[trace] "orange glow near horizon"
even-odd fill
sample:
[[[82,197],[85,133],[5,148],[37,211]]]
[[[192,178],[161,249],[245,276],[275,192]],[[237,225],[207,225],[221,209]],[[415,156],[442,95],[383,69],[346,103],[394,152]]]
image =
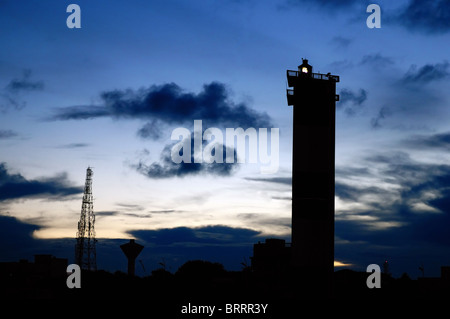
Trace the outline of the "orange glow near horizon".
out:
[[[347,263],[349,264],[341,262],[335,260],[334,263],[334,267],[348,267],[353,265],[349,263]]]

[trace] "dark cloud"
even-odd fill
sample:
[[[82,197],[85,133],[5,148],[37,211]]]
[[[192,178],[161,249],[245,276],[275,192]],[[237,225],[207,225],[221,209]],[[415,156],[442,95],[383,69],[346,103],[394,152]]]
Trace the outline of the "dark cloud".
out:
[[[0,94],[1,99],[0,106],[0,111],[5,112],[11,108],[18,110],[22,109],[26,106],[27,102],[23,99],[22,95],[29,92],[36,91],[42,91],[44,88],[44,81],[31,81],[31,70],[28,69],[23,71],[22,77],[17,79],[12,79],[6,86]]]
[[[148,213],[123,213],[123,215],[126,215],[128,217],[133,217],[142,219],[151,218],[152,218],[152,214]]]
[[[137,170],[137,171],[150,178],[158,179],[162,178],[181,177],[196,175],[209,175],[228,176],[235,172],[237,168],[237,153],[235,149],[229,151],[234,152],[234,159],[233,163],[227,163],[226,160],[227,146],[220,144],[216,144],[218,148],[222,148],[223,156],[223,163],[206,163],[204,160],[200,163],[194,163],[194,150],[193,143],[194,135],[192,132],[191,137],[191,146],[190,163],[180,162],[182,163],[175,163],[172,159],[172,148],[176,143],[165,146],[160,156],[160,161],[148,165],[141,160],[136,164],[132,164],[131,167]],[[202,140],[203,148],[209,141]]]
[[[7,139],[15,137],[19,136],[18,135],[18,133],[14,132],[16,131],[8,130],[0,130],[0,139]]]
[[[358,202],[360,198],[364,195],[368,194],[381,196],[386,195],[390,192],[389,191],[375,186],[365,187],[360,186],[356,185],[351,185],[339,182],[335,182],[335,195],[343,200],[349,201]]]
[[[148,122],[138,130],[137,135],[142,138],[145,139],[151,139],[156,140],[161,138],[162,136],[162,126],[163,124],[159,121],[155,120],[151,120],[153,121]]]
[[[36,247],[36,243],[32,236],[34,231],[39,230],[40,226],[24,223],[13,217],[7,216],[0,216],[0,258],[4,261],[10,261],[9,258],[18,258],[16,259],[27,257],[30,253],[30,249]],[[20,254],[16,253],[21,250]]]
[[[163,262],[169,271],[174,272],[187,261],[196,259],[222,263],[227,270],[241,270],[243,260],[249,262],[252,255],[253,244],[261,240],[261,233],[251,229],[230,227],[221,225],[194,227],[182,227],[167,229],[145,230],[133,230],[128,233],[136,238],[136,242],[145,246],[136,263],[136,274],[140,276],[150,275],[151,271],[161,267]],[[22,259],[33,260],[35,254],[50,254],[60,258],[67,258],[69,263],[74,263],[74,250],[75,238],[47,239],[37,239],[33,236],[33,232],[40,229],[40,226],[25,223],[13,217],[0,216],[0,262],[18,261]],[[127,261],[119,246],[129,241],[125,239],[111,239],[99,238],[97,242],[97,263],[98,269],[114,272],[120,270],[125,272],[127,268]],[[115,211],[105,212],[99,216],[108,216],[115,215]],[[145,273],[141,265],[145,265]]]
[[[366,213],[372,217],[386,222],[395,221],[407,226],[420,227],[417,221],[444,215],[450,215],[450,193],[448,189],[450,185],[450,165],[425,163],[414,161],[407,153],[397,152],[398,153],[376,154],[365,158],[367,166],[377,171],[375,174],[365,169],[343,169],[336,170],[336,194],[341,200],[355,203],[366,204]],[[370,185],[358,183],[357,180],[373,180],[378,179]]]
[[[138,90],[118,90],[103,92],[100,97],[102,102],[100,106],[74,106],[57,109],[49,119],[54,120],[89,119],[101,117],[109,117],[119,119],[146,119],[150,121],[137,132],[139,136],[146,138],[159,138],[161,133],[161,124],[184,124],[189,123],[196,119],[200,119],[211,125],[226,127],[272,127],[271,118],[265,113],[256,111],[244,103],[236,103],[231,100],[231,94],[224,84],[216,82],[204,85],[199,93],[186,92],[175,83],[156,85]]]
[[[16,92],[25,91],[39,91],[44,89],[44,85],[43,81],[32,81],[30,80],[31,74],[31,70],[28,69],[23,71],[23,76],[19,79],[12,79],[6,87],[6,90],[16,93]]]
[[[427,64],[419,68],[418,69],[416,65],[412,65],[408,71],[404,76],[402,80],[403,84],[420,84],[418,85],[429,83],[429,82],[441,80],[449,78],[450,74],[450,66],[449,62],[445,61],[444,62],[435,64]]]
[[[182,211],[171,209],[167,209],[165,210],[154,210],[150,211],[150,213],[155,214],[168,214],[180,212]]]
[[[204,245],[234,245],[239,246],[245,244],[253,244],[255,240],[260,233],[254,230],[239,228],[234,228],[222,225],[214,225],[195,228],[181,227],[169,229],[147,230],[140,230],[132,231],[129,233],[142,241],[154,245],[183,245],[188,246],[194,243]]]
[[[152,218],[152,214],[148,213],[137,213],[135,212],[133,213],[125,211],[96,211],[95,213],[96,217],[103,217],[118,216],[122,216],[140,218]]]
[[[340,104],[352,103],[352,104],[360,106],[367,98],[367,91],[363,89],[359,89],[358,93],[356,93],[349,89],[342,89],[340,92]]]
[[[183,264],[189,260],[203,260],[222,263],[227,270],[238,270],[242,269],[241,263],[246,260],[249,264],[249,257],[253,255],[252,251],[253,245],[261,239],[261,233],[250,229],[242,228],[236,228],[220,225],[215,226],[207,226],[195,228],[181,227],[169,229],[145,230],[141,230],[131,231],[130,234],[138,239],[136,240],[146,246],[140,256],[146,265],[153,267],[158,266],[162,262],[167,266],[168,270],[174,272]]]
[[[371,116],[370,123],[371,127],[375,129],[386,128],[405,131],[431,130],[438,124],[443,124],[444,119],[441,114],[446,112],[448,105],[445,96],[445,84],[450,78],[450,63],[446,61],[434,63],[427,63],[421,66],[412,65],[403,72],[394,72],[377,81],[382,83],[378,92],[377,100],[384,102],[377,105],[372,105],[373,112]]]
[[[419,31],[427,33],[445,33],[450,31],[450,2],[447,0],[436,0],[432,1],[424,0],[410,0],[408,4],[394,17],[395,21],[408,29],[408,30]]]
[[[401,196],[401,200],[415,199],[420,200],[423,198],[422,193],[429,191],[438,197],[441,192],[450,184],[449,176],[450,178],[450,165],[419,162],[412,159],[408,153],[402,152],[392,152],[390,153],[377,153],[367,157],[363,160],[368,166],[377,171],[376,176],[381,176],[381,182],[387,183],[398,186],[398,191]],[[364,174],[360,176],[366,177]]]
[[[247,225],[251,224],[257,228],[264,226],[270,225],[274,227],[275,226],[282,226],[288,228],[290,233],[292,219],[290,215],[289,217],[271,216],[264,215],[257,213],[241,213],[236,215],[237,218],[244,220]],[[283,198],[283,200],[290,199],[292,198]]]
[[[340,97],[340,101],[336,104],[337,110],[342,110],[349,116],[355,115],[359,111],[363,105],[367,98],[367,91],[363,89],[359,89],[357,93],[349,89],[343,88],[339,93]]]
[[[26,102],[21,100],[14,96],[8,93],[0,93],[0,96],[3,101],[1,102],[0,107],[0,111],[5,112],[12,108],[16,110],[20,110],[24,108],[26,106]]]
[[[377,129],[382,127],[382,121],[384,120],[392,114],[391,108],[384,106],[380,108],[376,116],[371,119],[371,127]]]
[[[353,41],[352,39],[340,36],[336,36],[331,39],[331,44],[335,47],[339,49],[344,49],[348,47]]]
[[[357,177],[362,176],[368,176],[371,174],[368,168],[366,167],[342,167],[338,166],[335,168],[335,172],[336,176],[343,176],[349,178]]]
[[[33,236],[33,232],[42,228],[38,225],[26,223],[14,217],[6,216],[0,216],[0,262],[17,262],[24,259],[33,262],[36,254],[49,254],[59,258],[67,258],[69,264],[75,262],[74,257],[74,250],[76,229],[74,227],[74,238],[44,239],[38,239]],[[111,271],[121,270],[126,272],[126,259],[120,249],[120,244],[124,244],[124,240],[99,238],[97,241],[97,264],[99,269]],[[139,272],[137,267],[137,274],[143,274]]]
[[[145,209],[146,208],[140,205],[135,204],[121,203],[116,203],[116,205],[120,207],[121,210],[134,211],[141,211]]]
[[[446,133],[441,133],[430,135],[416,135],[411,137],[407,139],[403,142],[406,146],[413,148],[430,148],[448,150],[450,149],[450,132],[444,132]]]
[[[352,251],[363,251],[367,257],[354,255],[350,258],[360,261],[381,258],[381,261],[389,256],[404,267],[413,263],[419,264],[424,258],[430,262],[434,259],[434,266],[438,267],[449,262],[449,258],[444,257],[450,252],[450,236],[447,227],[450,221],[450,165],[418,162],[414,160],[406,153],[398,152],[394,153],[376,153],[366,157],[363,161],[369,168],[340,168],[336,170],[336,196],[346,204],[359,204],[358,208],[343,209],[336,217],[336,259],[352,256]],[[406,261],[398,257],[409,255],[412,260]],[[422,251],[421,247],[429,247],[429,243],[433,243],[433,247]],[[399,268],[399,272],[408,270]]]
[[[117,211],[96,211],[95,214],[96,217],[102,217],[106,216],[107,217],[120,215],[121,213]]]
[[[104,107],[100,106],[89,105],[87,106],[73,106],[62,108],[57,109],[52,117],[49,118],[49,120],[83,120],[101,117],[110,116],[109,112]]]
[[[55,197],[63,197],[83,193],[83,188],[81,187],[71,186],[66,174],[61,174],[51,178],[42,178],[38,180],[28,180],[19,174],[11,174],[9,173],[5,163],[0,163],[0,201],[21,198],[32,198]]]
[[[278,200],[282,200],[291,201],[292,199],[292,197],[284,196],[271,196],[272,199]]]
[[[292,177],[273,177],[271,178],[245,178],[246,180],[262,182],[276,183],[281,184],[292,186]]]
[[[69,143],[71,144],[66,144],[58,146],[57,148],[68,149],[82,148],[90,146],[90,144],[86,143]]]
[[[377,68],[381,68],[390,66],[394,64],[394,60],[392,58],[383,56],[379,53],[375,54],[364,55],[362,59],[361,60],[360,65],[369,65],[373,66]]]
[[[50,240],[38,239],[33,236],[34,232],[39,230],[43,227],[23,221],[11,216],[0,216],[0,262],[16,262],[24,259],[32,262],[36,254],[50,254],[57,257],[72,259],[74,254],[74,249],[75,239],[66,238],[60,239],[52,239]]]

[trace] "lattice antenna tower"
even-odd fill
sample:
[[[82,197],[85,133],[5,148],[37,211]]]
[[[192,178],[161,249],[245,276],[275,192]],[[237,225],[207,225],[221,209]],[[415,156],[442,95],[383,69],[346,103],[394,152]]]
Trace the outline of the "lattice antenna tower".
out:
[[[75,262],[79,265],[81,269],[95,271],[97,270],[96,259],[96,250],[95,227],[94,228],[95,220],[95,215],[93,209],[92,181],[93,171],[89,166],[86,173],[86,178],[80,219],[78,223],[78,229],[76,237]]]

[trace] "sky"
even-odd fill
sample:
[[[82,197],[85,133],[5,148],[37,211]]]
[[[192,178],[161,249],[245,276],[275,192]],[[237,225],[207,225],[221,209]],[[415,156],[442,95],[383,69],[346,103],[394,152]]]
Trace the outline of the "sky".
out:
[[[316,72],[340,75],[336,113],[335,260],[352,269],[364,271],[369,264],[389,262],[391,272],[398,277],[405,272],[414,279],[421,274],[418,267],[423,267],[427,276],[439,276],[441,265],[450,265],[450,121],[450,59],[450,2],[446,0],[361,1],[303,0],[143,1],[62,1],[0,0],[0,262],[32,257],[36,253],[50,253],[73,260],[73,248],[87,167],[92,167],[98,269],[126,270],[118,245],[132,238],[145,246],[136,273],[142,275],[163,264],[172,271],[191,258],[222,262],[226,269],[237,270],[249,262],[253,244],[273,236],[290,241],[291,203],[292,107],[286,104],[286,69],[295,70],[305,57]],[[210,128],[216,128],[214,140],[200,140],[196,147],[216,155],[229,153],[234,161],[221,163],[173,163],[173,145],[184,142],[175,132],[187,132],[185,143]],[[228,149],[226,128],[254,128],[259,142],[267,140],[273,170],[265,171],[269,164],[259,143],[256,161],[250,161],[251,150]],[[381,28],[368,28],[366,7],[373,2],[380,6]],[[67,7],[74,2],[80,7],[80,28],[69,28]],[[260,129],[269,131],[266,140]],[[201,119],[201,128],[193,124]]]

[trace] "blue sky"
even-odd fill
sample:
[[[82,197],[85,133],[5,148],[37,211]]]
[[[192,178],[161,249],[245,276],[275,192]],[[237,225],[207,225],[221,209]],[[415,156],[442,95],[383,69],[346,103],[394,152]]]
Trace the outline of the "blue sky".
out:
[[[19,258],[20,248],[33,247],[29,242],[48,242],[75,236],[86,168],[92,165],[97,237],[107,242],[135,237],[147,246],[142,255],[149,268],[158,267],[159,256],[173,267],[203,251],[205,256],[222,262],[229,268],[239,269],[242,259],[251,255],[251,244],[273,235],[290,240],[291,192],[292,109],[286,103],[286,69],[295,69],[307,57],[315,72],[339,74],[336,131],[336,260],[360,270],[372,263],[382,264],[387,258],[395,275],[407,271],[413,278],[419,274],[418,267],[423,264],[428,273],[438,275],[440,266],[450,264],[450,239],[446,227],[450,222],[449,107],[450,5],[448,1],[403,0],[394,2],[285,0],[273,1],[103,1],[6,1],[0,1],[0,202],[1,229],[16,229],[17,242],[24,242],[13,251],[2,240],[2,259]],[[205,127],[256,127],[279,128],[279,171],[270,175],[260,174],[260,163],[232,164],[228,167],[173,168],[165,162],[173,128],[184,127],[192,131],[194,120],[203,120]],[[381,7],[381,29],[368,29],[366,6],[375,2]],[[66,27],[67,5],[77,3],[81,9],[81,30]],[[114,269],[106,257],[99,268]],[[229,253],[231,246],[239,252],[237,257]]]

